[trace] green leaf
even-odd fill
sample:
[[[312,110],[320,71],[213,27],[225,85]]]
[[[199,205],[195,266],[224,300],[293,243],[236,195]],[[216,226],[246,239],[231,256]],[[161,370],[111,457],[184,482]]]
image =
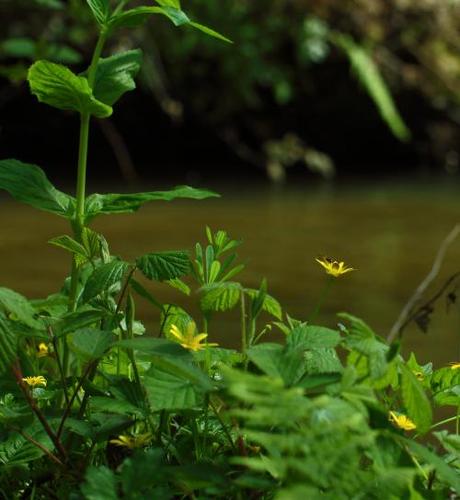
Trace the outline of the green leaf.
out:
[[[398,111],[394,101],[377,65],[373,61],[371,56],[365,48],[358,44],[348,35],[336,33],[331,39],[336,45],[342,49],[349,59],[353,69],[367,92],[375,104],[382,118],[396,137],[403,141],[410,140],[411,134]]]
[[[84,329],[80,329],[69,335],[69,345],[74,352],[86,361],[90,361],[95,360],[103,356],[113,343],[114,337],[113,333],[109,331],[100,330],[93,328],[86,328]]]
[[[87,302],[101,293],[109,290],[110,287],[122,280],[123,277],[129,265],[128,263],[117,260],[104,264],[95,269],[88,279],[83,292],[83,300]]]
[[[432,410],[431,405],[422,385],[411,371],[402,362],[400,366],[402,379],[401,388],[404,404],[407,411],[407,414],[410,418],[416,424],[418,432],[422,434],[429,430],[432,422]]]
[[[189,363],[178,358],[166,357],[155,357],[152,360],[152,366],[144,378],[144,382],[150,403],[154,411],[164,410],[173,410],[194,408],[202,403],[203,394],[212,390],[213,386],[211,381],[200,369]]]
[[[131,288],[139,295],[149,302],[151,304],[158,308],[161,311],[163,311],[163,305],[144,287],[137,281],[135,279],[131,279],[130,284]]]
[[[156,1],[160,6],[165,7],[171,7],[175,9],[181,9],[180,1],[178,0],[156,0]]]
[[[282,319],[282,309],[280,303],[273,297],[266,292],[262,305],[262,309],[264,310],[276,318],[280,320]],[[245,293],[246,293],[253,299],[256,297],[259,291],[255,289],[245,289]]]
[[[3,374],[9,370],[13,362],[17,356],[16,352],[17,348],[17,339],[15,336],[14,331],[10,328],[7,320],[0,316],[0,374]]]
[[[147,278],[151,280],[164,281],[178,278],[189,273],[190,269],[190,262],[188,253],[184,251],[171,251],[169,252],[155,252],[144,255],[137,259],[136,260],[136,265]]]
[[[96,99],[110,106],[112,106],[125,92],[130,91],[136,88],[134,78],[140,69],[142,61],[142,51],[137,49],[116,54],[110,57],[100,59],[97,66],[93,88],[93,93]]]
[[[55,323],[53,325],[54,332],[57,337],[61,336],[89,326],[101,320],[105,315],[104,311],[93,309],[88,309],[86,310],[77,311],[66,314]]]
[[[190,353],[176,342],[172,342],[166,339],[151,337],[145,337],[143,338],[127,339],[119,341],[115,345],[125,349],[131,349],[151,355],[160,356],[185,357],[191,362],[193,358]]]
[[[86,78],[76,75],[67,67],[44,60],[40,60],[33,64],[28,71],[28,79],[31,91],[37,97],[39,101],[62,110],[69,110],[76,111],[80,113],[88,113],[99,118],[106,118],[112,114],[112,108],[95,98]]]
[[[109,0],[86,0],[95,18],[99,25],[104,26],[108,20],[109,14]]]
[[[0,309],[13,316],[12,319],[16,319],[33,328],[41,328],[42,324],[34,317],[36,313],[35,310],[28,300],[23,296],[16,292],[7,288],[0,287]]]
[[[242,291],[242,288],[240,284],[235,282],[226,282],[222,283],[218,283],[203,287],[204,294],[200,301],[200,305],[203,311],[209,312],[212,311],[226,311],[232,309],[239,302]]]
[[[81,263],[85,262],[89,256],[84,246],[69,236],[67,235],[61,235],[63,236],[55,237],[47,242],[53,245],[62,248],[70,252],[74,255],[79,257],[78,261]]]
[[[111,18],[108,27],[112,29],[123,27],[132,27],[137,26],[143,23],[152,15],[160,14],[167,17],[177,26],[189,22],[189,20],[185,14],[180,10],[169,7],[160,7],[156,6],[152,7],[146,6],[139,6],[123,12],[116,15]]]
[[[9,192],[12,197],[19,201],[30,205],[36,208],[46,211],[68,218],[70,218],[74,212],[75,202],[74,198],[58,190],[50,183],[45,174],[39,167],[12,159],[0,160],[0,188]]]
[[[136,211],[147,202],[156,201],[170,201],[178,198],[203,199],[211,197],[219,197],[220,195],[211,191],[202,189],[197,189],[187,186],[178,186],[173,189],[168,191],[158,191],[128,194],[92,194],[87,198],[85,207],[86,221],[88,221],[100,214],[113,214],[130,213]]]
[[[278,344],[267,343],[263,343],[249,348],[247,354],[250,360],[261,370],[266,374],[270,376],[282,379],[286,386],[291,386],[301,379],[305,372],[305,361],[302,349],[288,349]]]
[[[336,331],[325,327],[310,325],[299,325],[290,332],[287,337],[287,344],[294,348],[301,348],[305,350],[319,348],[331,348],[337,346],[340,342],[341,338],[339,333]]]
[[[0,444],[0,464],[3,468],[22,465],[41,458],[44,454],[42,450],[16,433],[14,433],[5,441]],[[39,432],[35,431],[32,437],[46,446],[49,447],[49,440],[46,440],[43,436],[43,431]],[[23,429],[27,431],[29,429]]]
[[[167,283],[172,287],[178,290],[184,294],[188,296],[190,296],[191,290],[189,286],[184,282],[178,278],[174,278],[176,279],[167,280]]]
[[[460,491],[460,477],[457,471],[445,463],[443,459],[439,457],[434,453],[430,451],[422,445],[412,440],[401,437],[398,437],[398,440],[403,442],[413,453],[424,460],[427,464],[432,466],[437,472],[439,476],[457,492]]]
[[[141,409],[127,401],[113,398],[105,397],[101,397],[93,396],[91,399],[91,407],[96,411],[106,412],[110,413],[126,415],[130,414],[141,418],[145,416],[144,412]]]
[[[214,30],[201,24],[195,22],[191,22],[188,24],[194,28],[206,34],[207,35],[225,42],[233,44],[232,40],[231,40]]]
[[[118,500],[117,487],[117,481],[114,473],[110,469],[103,465],[98,466],[91,466],[87,469],[84,483],[81,487],[82,492],[86,500]]]

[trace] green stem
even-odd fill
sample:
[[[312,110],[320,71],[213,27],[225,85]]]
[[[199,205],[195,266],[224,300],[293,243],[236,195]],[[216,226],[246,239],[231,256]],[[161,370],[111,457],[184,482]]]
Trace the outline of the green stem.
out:
[[[241,346],[242,354],[244,355],[246,354],[247,344],[246,320],[245,303],[245,299],[244,292],[241,292],[240,307],[241,305]]]
[[[325,285],[322,290],[315,307],[307,319],[308,323],[310,323],[314,321],[319,313],[322,306],[330,291],[332,285],[336,278],[335,278],[328,276],[328,278]]]

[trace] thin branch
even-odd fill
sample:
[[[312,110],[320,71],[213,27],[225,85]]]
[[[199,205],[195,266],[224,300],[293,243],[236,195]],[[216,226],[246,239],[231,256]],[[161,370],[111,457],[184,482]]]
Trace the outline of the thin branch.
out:
[[[416,305],[421,299],[426,290],[439,273],[447,250],[460,233],[460,224],[457,224],[446,237],[440,246],[430,271],[423,281],[419,285],[402,310],[398,318],[392,327],[386,340],[391,343],[401,331],[406,319],[410,316]]]
[[[122,289],[119,296],[116,307],[115,315],[118,314],[119,310],[120,310],[122,302],[127,290],[128,286],[133,275],[137,268],[135,264],[127,276]]]
[[[67,406],[69,403],[69,399],[65,378],[63,367],[60,359],[57,342],[57,339],[50,325],[48,328],[48,332],[51,338],[53,346],[58,367],[58,368],[63,386],[63,388],[65,399]]]
[[[31,436],[26,433],[19,428],[12,426],[11,429],[17,432],[28,441],[32,444],[40,449],[54,462],[62,467],[65,467],[64,463],[55,455],[47,448],[37,441]]]
[[[64,424],[70,413],[73,404],[77,395],[85,380],[93,368],[94,362],[90,362],[87,366],[78,383],[73,394],[65,408],[58,430],[57,434],[58,440],[61,435],[63,430]]]
[[[35,400],[31,395],[29,390],[22,379],[23,375],[20,367],[18,361],[12,366],[13,373],[22,392],[27,402],[39,420],[43,427],[45,431],[48,435],[56,447],[63,459],[66,460],[67,458],[67,454],[58,436],[54,433],[45,417],[36,404]]]

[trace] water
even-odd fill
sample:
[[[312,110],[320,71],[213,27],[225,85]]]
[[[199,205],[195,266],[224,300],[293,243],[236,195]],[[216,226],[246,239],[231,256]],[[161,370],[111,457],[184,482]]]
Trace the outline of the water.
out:
[[[386,336],[403,305],[429,270],[440,243],[460,218],[457,186],[453,183],[399,184],[394,182],[341,186],[324,185],[278,188],[270,186],[216,186],[224,196],[220,199],[149,204],[134,215],[99,217],[92,226],[104,234],[111,245],[112,252],[128,260],[150,251],[193,248],[196,241],[204,241],[205,224],[214,229],[226,229],[232,237],[244,239],[238,253],[248,268],[239,276],[246,285],[256,287],[264,276],[268,279],[270,293],[279,300],[290,315],[297,318],[307,318],[325,281],[325,274],[314,259],[322,253],[342,260],[358,270],[337,280],[317,320],[328,327],[337,324],[336,311],[347,311],[364,319],[381,335]],[[5,197],[0,199],[0,225],[2,232],[0,243],[0,285],[15,289],[30,298],[43,297],[57,290],[67,273],[69,258],[65,252],[46,243],[53,236],[69,233],[65,220],[18,204]],[[413,324],[404,335],[404,351],[415,350],[420,362],[432,360],[438,365],[460,359],[459,308],[455,305],[447,313],[443,303],[434,316],[429,334],[424,336]],[[211,324],[209,337],[223,345],[236,346],[239,342],[239,318],[236,312],[221,314]],[[450,275],[459,270],[460,239],[450,247],[439,276],[429,292],[434,292]],[[165,285],[148,286],[164,302],[174,302],[196,312],[197,295],[188,298]],[[152,334],[158,331],[158,313],[140,299],[138,313]],[[266,340],[279,338],[275,333]]]

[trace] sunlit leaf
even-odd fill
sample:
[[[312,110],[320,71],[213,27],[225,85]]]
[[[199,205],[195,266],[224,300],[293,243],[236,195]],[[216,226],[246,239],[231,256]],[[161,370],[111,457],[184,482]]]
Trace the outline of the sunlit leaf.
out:
[[[106,118],[112,114],[112,108],[95,98],[86,78],[76,75],[67,67],[44,60],[40,60],[33,64],[28,71],[28,79],[31,91],[37,97],[39,101],[62,110],[67,110],[76,111],[80,113],[88,113],[99,118]]]

